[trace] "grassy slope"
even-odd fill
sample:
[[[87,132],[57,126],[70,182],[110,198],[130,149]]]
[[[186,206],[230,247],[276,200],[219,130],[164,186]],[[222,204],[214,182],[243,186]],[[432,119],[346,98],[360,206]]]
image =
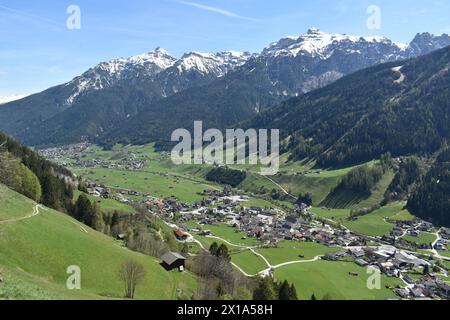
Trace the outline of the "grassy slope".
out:
[[[87,195],[89,199],[93,202],[97,202],[103,212],[108,212],[110,213],[116,211],[120,213],[136,213],[136,209],[129,205],[120,202],[113,199],[107,199],[99,198]],[[74,200],[75,202],[78,198],[78,197],[83,193],[77,190],[74,193]]]
[[[420,244],[429,244],[433,243],[436,239],[437,238],[436,235],[430,233],[424,232],[425,233],[421,233],[418,237],[410,236],[405,236],[401,239],[403,239],[410,242]]]
[[[364,194],[348,190],[338,190],[331,192],[321,204],[321,206],[326,206],[326,207],[343,209],[348,208],[367,208],[371,207],[375,205],[379,205],[383,199],[386,191],[394,176],[394,172],[390,171],[383,175],[383,177],[375,186],[371,191],[371,194],[368,196]]]
[[[345,221],[344,224],[346,227],[358,233],[374,236],[379,236],[388,235],[393,228],[394,224],[385,220],[411,220],[413,217],[404,209],[404,204],[400,203],[395,203],[382,208],[364,216],[360,217],[354,221]]]
[[[276,265],[281,264],[287,262],[301,260],[308,260],[312,259],[316,256],[325,254],[329,252],[337,251],[338,249],[329,248],[320,244],[312,242],[281,241],[276,248],[270,248],[258,249],[257,252],[262,254],[269,261],[271,265]],[[300,254],[304,256],[303,258],[300,258]]]
[[[82,176],[87,179],[115,188],[122,188],[147,193],[153,196],[160,197],[166,197],[175,196],[182,201],[191,202],[203,199],[203,196],[196,194],[206,189],[205,185],[185,179],[176,178],[168,175],[143,171],[132,171],[105,169],[82,169],[80,170],[72,170],[77,174]]]
[[[259,272],[268,268],[267,264],[263,260],[262,258],[257,256],[248,250],[237,253],[232,253],[231,256],[232,262],[239,266],[241,268],[247,273],[251,275],[256,274]]]
[[[80,224],[66,215],[52,210],[41,210],[40,215],[23,221],[0,225],[0,268],[6,272],[9,286],[1,285],[3,292],[10,292],[13,298],[27,295],[26,291],[21,293],[21,289],[40,288],[42,283],[47,283],[46,287],[51,293],[49,297],[54,297],[66,299],[74,298],[74,293],[65,289],[65,284],[67,277],[66,270],[69,265],[77,265],[81,267],[82,290],[75,293],[76,297],[91,298],[113,297],[118,298],[122,297],[122,283],[118,280],[117,271],[122,262],[131,259],[138,261],[144,265],[147,273],[143,283],[137,288],[136,299],[170,299],[177,298],[177,289],[181,289],[183,298],[189,297],[196,286],[194,277],[190,273],[167,272],[159,265],[158,259],[139,254],[122,247],[119,243],[108,237]],[[31,207],[35,204],[31,201],[8,190],[1,193],[0,208],[10,199],[14,199],[15,203]],[[32,295],[27,298],[44,298],[48,295],[44,293],[42,297]],[[16,290],[12,290],[14,283],[18,284]],[[4,216],[9,213],[0,209]],[[83,231],[82,226],[87,232]]]
[[[326,293],[330,293],[333,299],[338,300],[371,300],[391,298],[395,298],[395,294],[391,290],[386,288],[386,285],[391,286],[395,286],[401,284],[400,280],[396,278],[388,278],[382,275],[381,290],[368,290],[366,283],[368,276],[365,268],[360,267],[353,263],[343,262],[315,261],[317,262],[295,264],[276,269],[275,276],[278,280],[287,280],[295,284],[299,298],[302,299],[309,299],[313,293],[320,300]],[[359,276],[350,276],[348,272],[358,272]]]
[[[27,215],[32,214],[34,205],[32,201],[23,201],[23,196],[17,193],[11,191],[5,186],[0,184],[0,199],[1,203],[0,212],[0,221],[9,219],[13,219],[22,217]]]

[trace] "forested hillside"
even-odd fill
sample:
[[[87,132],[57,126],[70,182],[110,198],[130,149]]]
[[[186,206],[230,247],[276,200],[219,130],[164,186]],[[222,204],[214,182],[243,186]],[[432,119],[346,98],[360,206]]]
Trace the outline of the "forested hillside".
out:
[[[76,180],[70,171],[51,162],[46,160],[30,149],[21,145],[13,139],[0,132],[0,182],[31,199],[57,210],[65,211],[69,211],[72,205],[73,189]]]
[[[388,63],[364,70],[344,78],[325,88],[313,92],[303,97],[291,100],[274,109],[261,114],[245,126],[255,128],[280,128],[285,141],[283,150],[292,152],[292,161],[307,158],[316,160],[317,165],[323,167],[336,167],[360,163],[380,158],[383,153],[390,152],[394,157],[405,155],[428,155],[438,151],[450,136],[450,46],[425,56],[402,62]]]
[[[420,183],[418,187],[412,195],[408,202],[408,207],[413,214],[424,219],[431,220],[436,224],[443,225],[450,227],[450,148],[446,148],[438,156],[435,163]]]

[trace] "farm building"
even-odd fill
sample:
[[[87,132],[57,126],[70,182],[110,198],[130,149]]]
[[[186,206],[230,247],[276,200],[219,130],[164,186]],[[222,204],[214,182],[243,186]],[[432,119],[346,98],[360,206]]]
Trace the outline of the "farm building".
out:
[[[179,228],[174,231],[174,234],[179,241],[186,241],[188,237],[188,234]]]
[[[162,266],[167,270],[179,269],[180,271],[184,271],[186,258],[180,254],[175,252],[168,252],[161,257],[162,261]]]

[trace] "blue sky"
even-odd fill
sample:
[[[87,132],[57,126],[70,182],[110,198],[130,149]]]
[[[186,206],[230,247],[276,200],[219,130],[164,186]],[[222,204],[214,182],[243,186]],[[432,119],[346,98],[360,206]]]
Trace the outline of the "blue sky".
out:
[[[310,27],[316,27],[326,32],[365,35],[384,35],[397,42],[409,42],[417,32],[427,31],[435,34],[450,33],[450,0],[276,0],[107,0],[0,0],[0,96],[38,92],[51,86],[66,82],[98,63],[116,57],[126,57],[149,51],[160,45],[177,57],[188,51],[209,51],[232,50],[258,52],[270,43],[288,35],[300,35]],[[70,30],[66,29],[67,7],[73,4],[81,8],[81,30]],[[381,30],[368,30],[366,23],[368,16],[367,9],[372,4],[381,8]]]

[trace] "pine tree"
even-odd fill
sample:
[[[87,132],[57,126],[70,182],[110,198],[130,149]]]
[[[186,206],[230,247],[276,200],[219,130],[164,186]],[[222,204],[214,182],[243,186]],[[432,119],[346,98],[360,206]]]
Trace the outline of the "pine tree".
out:
[[[276,298],[273,281],[271,277],[264,277],[266,278],[259,279],[257,288],[255,290],[253,294],[253,299],[256,300],[262,301],[275,300]]]
[[[211,255],[216,256],[217,256],[218,248],[218,244],[215,242],[213,242],[210,246],[209,251]]]

